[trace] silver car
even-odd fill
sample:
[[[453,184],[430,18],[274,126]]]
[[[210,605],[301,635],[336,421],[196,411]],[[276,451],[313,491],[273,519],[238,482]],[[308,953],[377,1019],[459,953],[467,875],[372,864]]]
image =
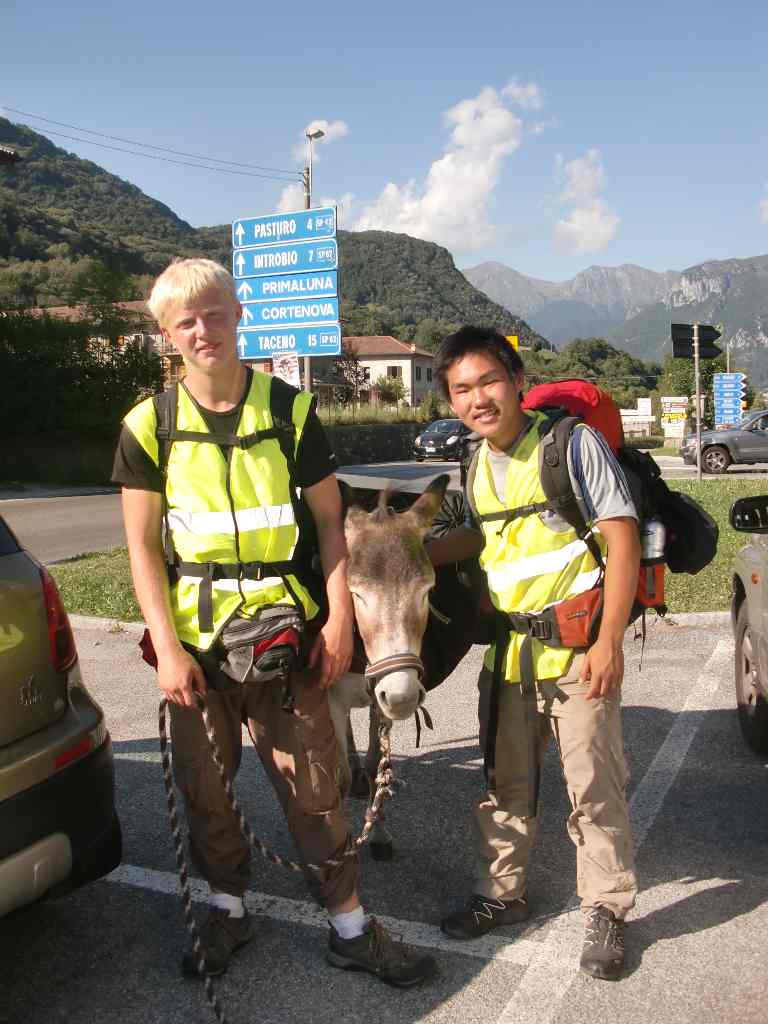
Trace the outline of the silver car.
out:
[[[58,895],[110,872],[121,860],[121,831],[115,809],[112,745],[101,708],[89,695],[82,678],[72,630],[53,578],[20,544],[0,516],[0,916],[50,894]]]
[[[734,529],[750,535],[748,543],[736,555],[733,572],[731,613],[735,640],[735,676],[736,698],[740,723],[745,740],[757,753],[768,754],[768,495],[738,499],[730,510],[730,522]]]

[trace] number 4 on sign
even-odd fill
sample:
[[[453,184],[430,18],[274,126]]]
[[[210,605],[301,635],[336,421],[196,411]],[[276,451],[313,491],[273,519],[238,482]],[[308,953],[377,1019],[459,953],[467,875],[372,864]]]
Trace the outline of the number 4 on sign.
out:
[[[313,221],[311,217],[307,220],[307,224],[306,226],[308,231],[311,231],[313,226]]]

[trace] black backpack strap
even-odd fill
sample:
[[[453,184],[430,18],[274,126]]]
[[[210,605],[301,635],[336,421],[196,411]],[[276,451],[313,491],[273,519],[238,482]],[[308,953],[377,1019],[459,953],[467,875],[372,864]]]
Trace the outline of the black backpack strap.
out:
[[[158,466],[162,479],[162,527],[164,556],[171,586],[176,582],[176,576],[172,568],[176,560],[176,556],[172,541],[168,518],[167,483],[167,471],[173,433],[176,427],[178,400],[178,383],[153,398],[156,418],[156,437],[158,445]]]
[[[583,421],[578,417],[560,415],[552,422],[551,427],[542,437],[540,443],[539,468],[541,484],[547,499],[547,506],[572,526],[580,539],[584,541],[598,566],[604,569],[604,560],[600,548],[582,514],[573,490],[568,464],[568,451],[574,428]]]

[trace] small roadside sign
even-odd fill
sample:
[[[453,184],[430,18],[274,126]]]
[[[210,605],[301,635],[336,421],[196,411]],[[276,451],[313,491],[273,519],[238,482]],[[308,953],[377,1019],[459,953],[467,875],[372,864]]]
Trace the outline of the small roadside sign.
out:
[[[239,328],[237,342],[240,359],[260,359],[271,358],[277,354],[293,354],[299,356],[315,356],[338,355],[341,344],[341,331],[338,323],[315,326],[301,326],[277,328]]]
[[[273,245],[256,248],[235,250],[233,254],[233,277],[238,278],[268,276],[293,272],[297,273],[315,270],[336,270],[338,263],[337,243],[334,238],[320,241],[302,241],[285,245]]]
[[[308,324],[336,323],[339,319],[339,303],[336,297],[321,299],[311,299],[272,303],[243,303],[240,328],[257,327],[267,327]]]
[[[334,237],[336,233],[336,207],[320,207],[288,213],[277,213],[258,217],[237,219],[232,225],[232,247],[238,249],[293,241],[329,238]]]

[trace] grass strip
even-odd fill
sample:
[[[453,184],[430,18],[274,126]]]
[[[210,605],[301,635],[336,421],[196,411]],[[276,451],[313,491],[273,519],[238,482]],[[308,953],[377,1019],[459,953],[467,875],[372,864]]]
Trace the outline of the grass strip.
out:
[[[740,497],[768,493],[768,480],[720,479],[706,479],[700,484],[695,481],[670,481],[671,488],[690,495],[704,507],[720,526],[720,536],[717,556],[707,568],[695,576],[666,573],[666,596],[670,614],[694,611],[726,610],[729,606],[734,555],[748,541],[748,535],[735,532],[729,525],[728,514],[733,501]],[[73,613],[125,620],[140,620],[141,616],[133,591],[126,549],[122,548],[110,552],[82,556],[50,567],[59,587],[66,607]]]

